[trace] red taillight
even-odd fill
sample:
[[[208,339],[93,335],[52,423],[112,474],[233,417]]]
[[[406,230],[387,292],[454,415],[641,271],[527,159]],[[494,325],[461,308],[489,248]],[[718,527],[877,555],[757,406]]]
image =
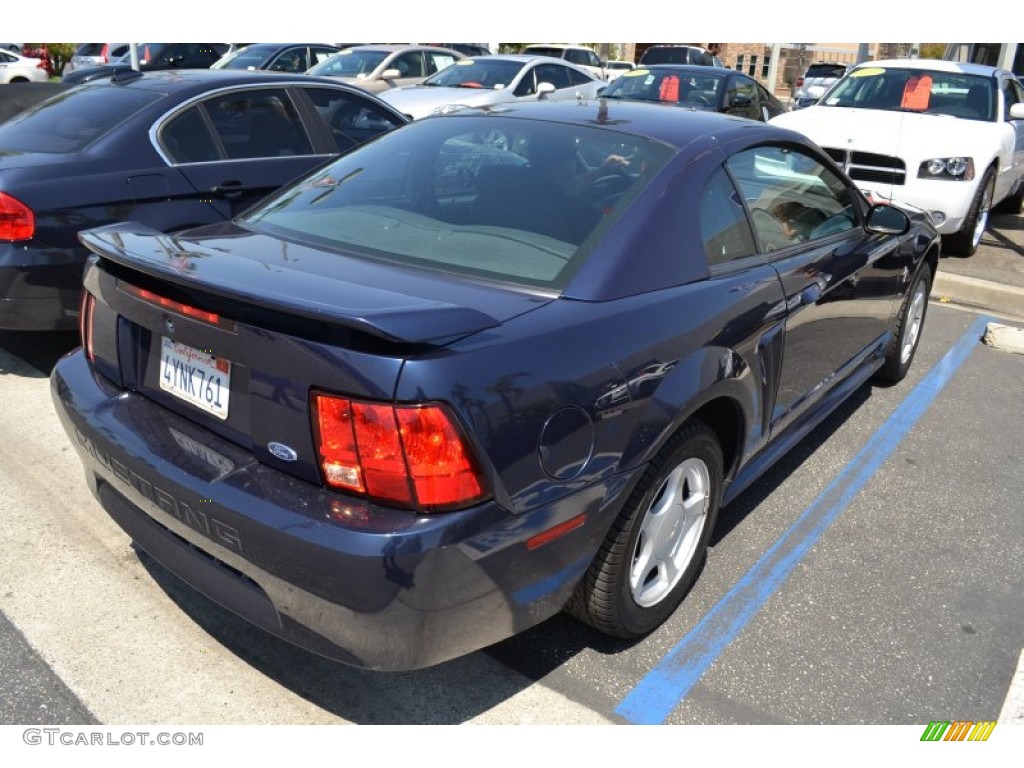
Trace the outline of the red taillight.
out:
[[[81,343],[85,351],[89,361],[93,361],[94,357],[93,342],[93,322],[95,307],[95,297],[87,290],[83,290],[80,309],[79,329],[80,331]]]
[[[803,86],[804,82],[804,76],[803,78],[802,76],[797,78],[795,85],[795,87],[799,88],[799,87]]]
[[[440,405],[396,406],[362,402],[320,393],[313,393],[316,434],[324,478],[329,485],[371,497],[395,506],[433,511],[465,507],[486,497],[485,484],[469,447],[446,408]]]
[[[9,241],[30,240],[34,235],[35,223],[33,211],[19,200],[3,192],[0,192],[0,240]]]
[[[224,324],[219,314],[199,309],[161,296],[151,291],[134,286],[126,284],[122,286],[124,291],[147,302],[175,312],[182,315],[214,325],[220,325]]]

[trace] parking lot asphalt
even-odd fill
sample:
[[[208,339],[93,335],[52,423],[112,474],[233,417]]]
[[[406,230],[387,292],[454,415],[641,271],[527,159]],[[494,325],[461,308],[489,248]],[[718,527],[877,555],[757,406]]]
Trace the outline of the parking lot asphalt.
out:
[[[423,672],[383,675],[343,667],[298,650],[255,629],[184,586],[135,549],[86,493],[78,464],[52,414],[45,375],[70,338],[0,336],[0,434],[12,450],[0,469],[0,513],[6,521],[0,537],[0,605],[14,653],[2,674],[25,677],[16,687],[27,692],[54,690],[53,706],[32,711],[112,723],[670,723],[926,724],[934,719],[1024,721],[1020,659],[1024,641],[1024,477],[1020,472],[1024,358],[980,344],[981,314],[956,308],[937,282],[918,356],[907,380],[896,387],[866,386],[722,513],[705,573],[669,623],[638,643],[613,642],[562,616],[487,650]],[[1008,285],[1014,278],[984,270],[1014,270],[1024,256],[1019,218],[1003,217],[972,259],[943,258],[938,274]],[[736,592],[757,583],[765,587],[756,601],[736,602]],[[0,723],[26,719],[5,696]],[[700,667],[690,664],[700,643],[715,650]],[[707,620],[727,615],[742,619],[727,632]],[[653,685],[668,703],[654,707],[646,696]],[[684,686],[663,671],[688,670]],[[764,570],[763,557],[773,552],[781,555]]]

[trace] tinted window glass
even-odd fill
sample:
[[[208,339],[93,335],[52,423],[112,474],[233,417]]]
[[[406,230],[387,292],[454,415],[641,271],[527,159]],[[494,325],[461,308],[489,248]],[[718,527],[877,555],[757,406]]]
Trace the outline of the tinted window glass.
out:
[[[161,145],[172,161],[176,164],[214,161],[220,159],[220,151],[203,118],[201,107],[194,107],[174,118],[160,131],[159,138]]]
[[[385,51],[358,51],[349,49],[338,53],[310,70],[308,74],[320,76],[355,77],[361,74],[367,75],[373,72],[385,59],[389,53]]]
[[[536,67],[537,79],[538,83],[546,82],[554,85],[556,90],[567,88],[571,86],[567,68],[558,65],[548,64],[544,64]]]
[[[710,180],[702,197],[700,221],[705,252],[709,263],[713,265],[727,262],[755,254],[756,250],[742,202],[735,188],[724,171],[720,168]]]
[[[813,158],[798,151],[777,147],[759,147],[736,154],[727,163],[751,211],[751,219],[761,251],[768,252],[847,231],[857,226],[851,191],[847,185],[828,168]]]
[[[295,108],[285,91],[278,89],[246,90],[209,99],[203,103],[228,158],[235,159],[299,155],[312,153],[312,146]]]
[[[319,116],[330,129],[338,152],[345,152],[402,124],[398,119],[369,100],[358,96],[333,89],[321,88],[306,88],[302,90],[310,97]]]
[[[255,228],[328,247],[437,270],[548,288],[562,287],[588,251],[588,247],[614,222],[672,153],[664,145],[634,136],[580,126],[510,119],[454,116],[417,122],[356,150],[271,198],[243,218]],[[612,174],[607,166],[614,163],[621,171]]]
[[[5,151],[57,153],[79,151],[143,108],[161,98],[160,94],[147,91],[106,86],[80,88],[62,93],[45,103],[0,124],[0,155]]]
[[[843,76],[846,71],[846,67],[842,65],[823,63],[825,64],[814,64],[809,67],[805,75],[806,78],[818,77],[833,78],[838,78]]]

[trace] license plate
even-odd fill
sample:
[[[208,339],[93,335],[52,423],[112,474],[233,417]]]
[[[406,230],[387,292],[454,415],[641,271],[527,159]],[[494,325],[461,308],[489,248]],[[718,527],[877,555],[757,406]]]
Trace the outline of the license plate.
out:
[[[227,420],[229,403],[231,363],[195,348],[162,336],[162,345],[160,365],[160,388],[180,399],[223,420]]]

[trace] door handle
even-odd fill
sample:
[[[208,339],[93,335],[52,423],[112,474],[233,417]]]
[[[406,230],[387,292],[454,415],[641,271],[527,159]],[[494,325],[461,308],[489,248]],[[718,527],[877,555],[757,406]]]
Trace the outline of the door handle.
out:
[[[234,181],[226,181],[211,188],[211,193],[228,198],[240,197],[243,193],[252,191],[254,189],[249,185]]]

